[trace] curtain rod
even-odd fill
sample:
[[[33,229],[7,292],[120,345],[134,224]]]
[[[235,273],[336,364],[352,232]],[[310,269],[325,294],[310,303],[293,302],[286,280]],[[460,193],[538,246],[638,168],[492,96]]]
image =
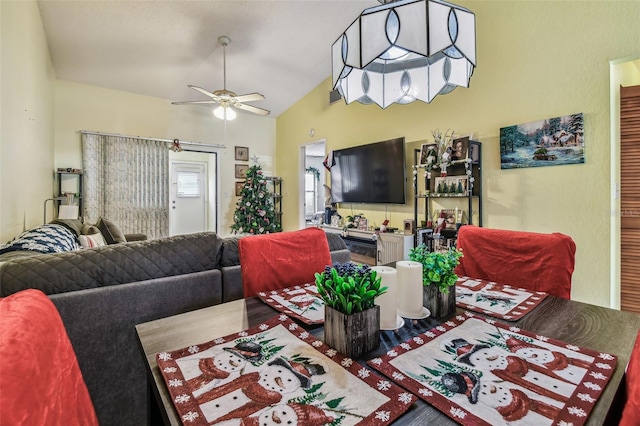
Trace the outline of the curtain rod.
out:
[[[141,139],[170,143],[174,143],[172,138],[171,140],[167,139],[151,138],[145,137],[124,135],[120,134],[90,131],[83,130],[79,132],[82,134],[88,134],[128,138]],[[207,144],[199,142],[194,142],[179,140],[180,145],[185,145],[216,148],[226,149],[226,146],[222,144]]]

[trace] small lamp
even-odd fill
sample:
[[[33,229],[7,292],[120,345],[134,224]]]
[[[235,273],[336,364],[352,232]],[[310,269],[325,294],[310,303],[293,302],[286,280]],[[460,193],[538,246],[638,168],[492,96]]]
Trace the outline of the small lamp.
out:
[[[59,209],[58,219],[78,219],[79,207],[80,206],[74,205],[61,205],[60,204]]]

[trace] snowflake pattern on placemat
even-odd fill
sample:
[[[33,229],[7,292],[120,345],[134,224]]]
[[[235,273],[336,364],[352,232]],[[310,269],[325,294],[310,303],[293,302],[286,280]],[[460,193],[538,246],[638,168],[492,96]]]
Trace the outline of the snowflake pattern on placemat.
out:
[[[518,288],[503,284],[477,279],[472,279],[468,277],[460,277],[456,284],[456,304],[459,307],[510,321],[515,321],[521,318],[535,308],[547,297],[547,293],[530,291],[522,288]]]
[[[406,411],[417,398],[386,378],[344,356],[314,337],[283,313],[277,317],[244,331],[172,352],[157,353],[157,362],[177,411],[184,425],[247,425],[282,424],[347,426],[354,425],[387,425]]]
[[[577,426],[584,423],[614,372],[617,360],[614,355],[602,353],[533,334],[511,326],[467,312],[388,351],[385,356],[368,361],[370,365],[459,423],[477,425],[488,425],[515,422],[520,425],[542,425],[563,424]]]
[[[265,303],[277,310],[310,325],[324,323],[324,303],[319,295],[315,284],[309,283],[302,285],[298,285],[278,290],[274,290],[265,292],[260,292],[256,295]]]

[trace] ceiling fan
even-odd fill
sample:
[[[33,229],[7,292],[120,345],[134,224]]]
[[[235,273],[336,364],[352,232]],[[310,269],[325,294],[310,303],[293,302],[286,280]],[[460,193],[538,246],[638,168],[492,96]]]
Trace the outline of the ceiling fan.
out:
[[[214,110],[214,115],[218,118],[225,120],[231,120],[236,117],[236,113],[233,108],[239,109],[259,115],[268,115],[271,111],[246,104],[243,102],[250,102],[266,99],[263,95],[257,92],[241,95],[237,95],[233,92],[226,89],[226,46],[228,46],[231,40],[226,36],[220,36],[217,41],[223,48],[223,89],[211,92],[195,85],[188,85],[188,87],[212,98],[211,100],[197,101],[171,102],[175,105],[194,104],[219,104],[220,106]]]

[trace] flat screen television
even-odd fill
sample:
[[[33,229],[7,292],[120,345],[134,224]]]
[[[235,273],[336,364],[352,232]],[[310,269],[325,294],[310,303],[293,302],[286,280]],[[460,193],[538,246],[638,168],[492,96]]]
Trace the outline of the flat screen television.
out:
[[[375,203],[406,204],[405,142],[403,137],[389,140],[332,151],[334,163],[330,170],[332,203]]]

